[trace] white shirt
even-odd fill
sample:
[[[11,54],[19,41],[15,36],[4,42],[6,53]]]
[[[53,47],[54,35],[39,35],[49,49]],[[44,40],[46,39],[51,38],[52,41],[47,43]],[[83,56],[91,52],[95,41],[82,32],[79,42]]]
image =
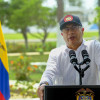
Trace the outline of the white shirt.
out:
[[[47,66],[46,69],[43,74],[41,79],[40,83],[44,81],[46,81],[50,84],[48,85],[53,85],[54,78],[58,78],[61,80],[58,82],[62,81],[61,84],[62,85],[79,85],[79,73],[78,73],[70,62],[69,51],[71,50],[66,46],[61,46],[61,47],[53,49],[50,53],[49,58],[47,62]],[[83,60],[83,58],[81,52],[83,50],[87,50],[87,51],[89,55],[90,60],[91,58],[90,67],[83,73],[85,74],[83,78],[82,79],[82,85],[100,85],[99,82],[99,77],[100,61],[100,44],[99,42],[95,40],[87,41],[83,40],[83,42],[79,48],[75,51],[77,59],[78,59],[78,62],[82,62]],[[82,68],[86,67],[86,66],[85,64],[80,67]],[[59,82],[58,84],[60,84]]]

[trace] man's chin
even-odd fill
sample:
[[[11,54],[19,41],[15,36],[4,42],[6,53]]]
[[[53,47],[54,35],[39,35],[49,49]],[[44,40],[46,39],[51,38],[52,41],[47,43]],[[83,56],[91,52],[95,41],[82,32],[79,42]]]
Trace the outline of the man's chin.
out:
[[[70,44],[72,44],[76,42],[76,40],[75,39],[71,39],[69,40]]]

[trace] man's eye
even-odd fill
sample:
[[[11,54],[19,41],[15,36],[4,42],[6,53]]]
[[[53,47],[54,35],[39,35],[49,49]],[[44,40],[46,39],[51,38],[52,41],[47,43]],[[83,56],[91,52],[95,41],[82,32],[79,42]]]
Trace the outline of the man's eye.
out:
[[[77,27],[73,26],[72,29],[75,29]]]
[[[66,28],[66,30],[69,30],[69,28]]]

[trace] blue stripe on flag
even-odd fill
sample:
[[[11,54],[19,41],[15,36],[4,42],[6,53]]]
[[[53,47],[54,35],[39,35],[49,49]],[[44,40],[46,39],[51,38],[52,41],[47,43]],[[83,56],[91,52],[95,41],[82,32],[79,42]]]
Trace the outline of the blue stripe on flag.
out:
[[[2,62],[0,58],[0,90],[3,95],[5,99],[5,100],[9,100],[10,96],[10,92],[9,83],[9,75]]]

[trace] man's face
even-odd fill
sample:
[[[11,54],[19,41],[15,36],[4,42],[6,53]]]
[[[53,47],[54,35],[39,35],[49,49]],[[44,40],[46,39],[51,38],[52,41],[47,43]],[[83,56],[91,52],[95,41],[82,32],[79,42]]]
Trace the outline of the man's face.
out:
[[[72,23],[68,24],[63,28],[65,29],[62,29],[62,33],[61,34],[63,37],[68,47],[72,49],[75,47],[77,49],[81,44],[83,40],[83,34],[84,28],[83,28],[80,26],[76,25]]]

